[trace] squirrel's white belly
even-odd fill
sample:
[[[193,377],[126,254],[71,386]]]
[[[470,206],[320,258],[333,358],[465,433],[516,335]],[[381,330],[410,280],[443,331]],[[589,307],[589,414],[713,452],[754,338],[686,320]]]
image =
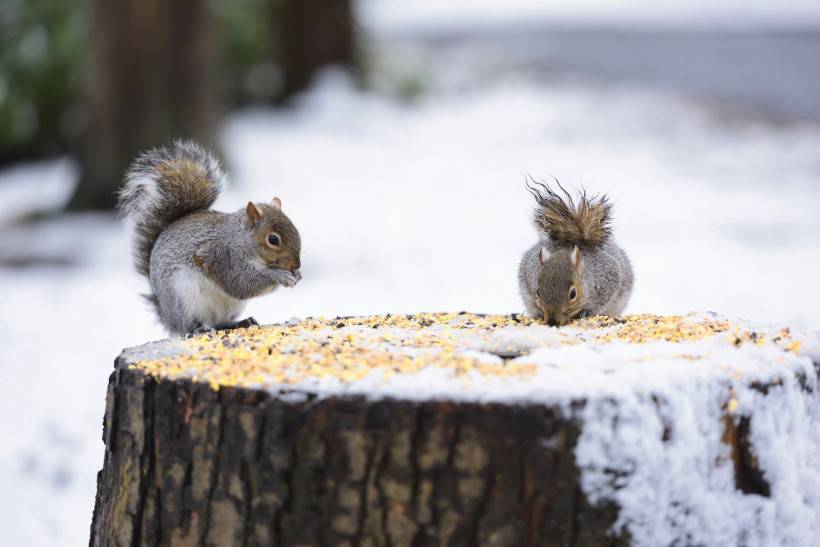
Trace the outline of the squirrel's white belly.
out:
[[[205,326],[212,327],[232,320],[241,312],[245,305],[245,301],[234,298],[227,294],[222,289],[200,272],[186,268],[178,271],[175,275],[173,285],[180,299],[185,305],[187,314],[194,322]]]

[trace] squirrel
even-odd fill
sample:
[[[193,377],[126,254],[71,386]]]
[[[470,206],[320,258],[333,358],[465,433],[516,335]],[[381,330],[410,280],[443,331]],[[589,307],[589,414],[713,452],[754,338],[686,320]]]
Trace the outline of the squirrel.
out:
[[[562,326],[578,318],[599,315],[618,315],[623,311],[631,295],[633,284],[633,273],[627,254],[613,241],[611,226],[611,202],[606,195],[587,197],[585,190],[580,192],[576,203],[567,191],[556,181],[563,197],[545,185],[531,179],[527,183],[527,188],[536,200],[535,221],[541,240],[525,252],[519,267],[519,280],[520,292],[528,314],[534,318],[543,320],[551,326]]]
[[[134,259],[137,271],[149,279],[151,293],[144,296],[154,307],[161,322],[173,336],[259,325],[253,317],[235,321],[247,300],[270,292],[279,286],[294,287],[301,278],[300,267],[301,242],[299,232],[282,210],[281,200],[275,197],[269,204],[249,201],[246,207],[230,214],[210,209],[225,183],[226,176],[218,160],[195,142],[178,140],[166,147],[152,149],[138,156],[127,171],[119,195],[118,207],[122,216],[132,220],[135,226]]]

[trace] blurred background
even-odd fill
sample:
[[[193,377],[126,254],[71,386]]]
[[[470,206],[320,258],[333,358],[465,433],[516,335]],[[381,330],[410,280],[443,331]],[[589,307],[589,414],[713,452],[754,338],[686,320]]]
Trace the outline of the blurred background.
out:
[[[732,317],[820,330],[820,5],[815,0],[631,1],[483,0],[0,0],[0,351],[0,526],[8,545],[71,545],[87,543],[97,471],[102,461],[101,427],[107,378],[120,349],[166,336],[139,296],[148,286],[131,268],[129,231],[111,211],[124,168],[139,150],[191,136],[213,148],[223,160],[233,182],[216,207],[226,211],[277,196],[304,236],[303,283],[252,302],[247,311],[265,324],[304,316],[449,310],[508,313],[522,311],[515,274],[520,254],[536,240],[524,174],[610,194],[615,203],[615,236],[633,259],[637,284],[628,312],[669,313],[710,310]]]

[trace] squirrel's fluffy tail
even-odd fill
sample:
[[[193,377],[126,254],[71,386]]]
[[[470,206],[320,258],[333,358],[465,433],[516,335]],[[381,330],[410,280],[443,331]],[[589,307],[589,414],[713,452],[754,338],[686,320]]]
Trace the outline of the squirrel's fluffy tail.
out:
[[[563,195],[561,196],[545,185],[530,179],[527,183],[527,188],[536,199],[535,222],[540,231],[554,241],[581,246],[596,246],[606,241],[611,235],[610,219],[611,211],[611,203],[606,195],[588,197],[585,191],[581,191],[576,203],[565,189],[555,180]]]
[[[224,183],[225,175],[217,159],[200,146],[193,142],[179,140],[169,146],[152,149],[137,157],[126,173],[119,195],[118,209],[123,216],[133,220],[136,230],[134,256],[137,270],[147,277],[152,248],[163,229],[172,222],[189,213],[209,208],[216,199]]]

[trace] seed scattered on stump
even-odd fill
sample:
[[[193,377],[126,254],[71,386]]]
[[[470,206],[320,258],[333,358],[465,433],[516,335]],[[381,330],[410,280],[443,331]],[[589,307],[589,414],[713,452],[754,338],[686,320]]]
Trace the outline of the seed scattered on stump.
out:
[[[329,319],[310,318],[297,322],[205,334],[182,341],[190,352],[170,358],[142,361],[133,365],[156,377],[167,378],[190,377],[210,384],[214,390],[222,386],[242,386],[294,384],[308,378],[330,378],[343,382],[355,382],[377,371],[387,378],[396,374],[417,372],[426,367],[450,368],[456,375],[475,372],[485,375],[525,377],[533,373],[538,365],[527,361],[530,350],[548,346],[574,345],[584,342],[642,344],[659,341],[679,343],[725,335],[728,343],[737,346],[767,343],[766,336],[722,319],[714,319],[697,315],[681,316],[633,315],[617,317],[602,316],[582,319],[558,330],[519,315],[481,315],[459,312],[374,316]],[[514,344],[504,345],[504,334],[519,336],[527,328],[549,336],[548,341],[533,339],[534,347],[523,348]],[[769,341],[786,351],[799,354],[801,342],[791,339],[787,328]],[[681,357],[694,361],[700,357],[682,353]]]

